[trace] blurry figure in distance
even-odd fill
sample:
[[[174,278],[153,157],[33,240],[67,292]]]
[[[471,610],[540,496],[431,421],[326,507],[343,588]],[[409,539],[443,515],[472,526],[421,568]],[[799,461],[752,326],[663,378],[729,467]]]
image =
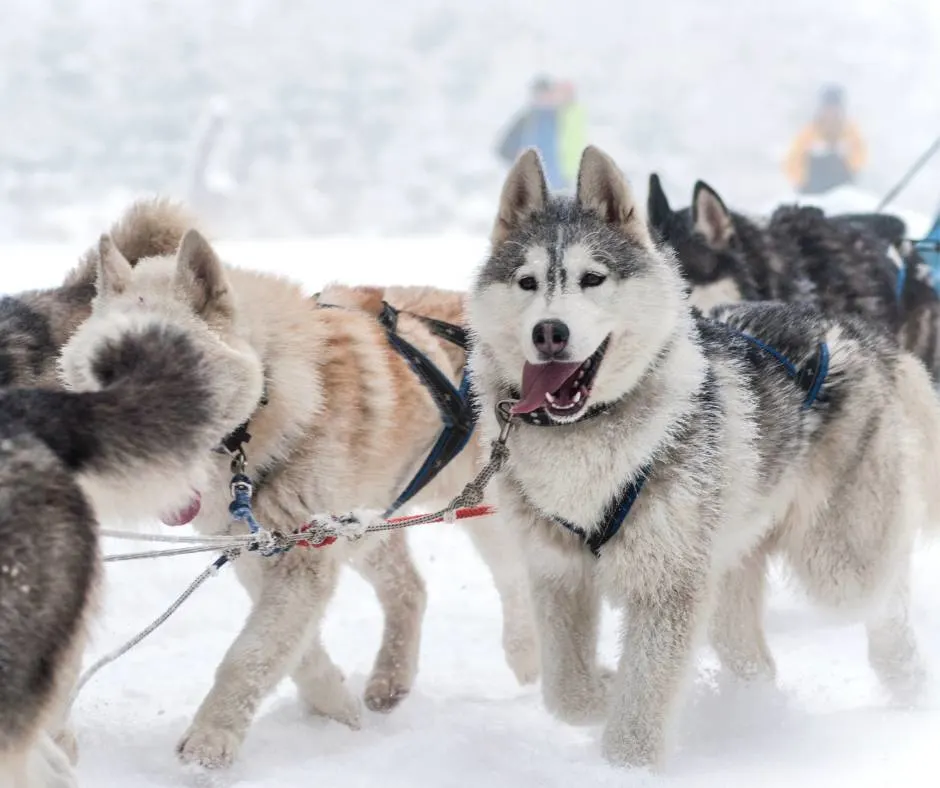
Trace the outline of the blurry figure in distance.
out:
[[[529,104],[517,114],[500,140],[497,151],[499,157],[508,165],[513,163],[524,150],[535,147],[542,159],[549,188],[554,191],[570,189],[573,185],[580,157],[585,144],[585,118],[583,109],[577,101],[573,84],[567,81],[555,82],[543,75],[532,82]]]
[[[812,122],[800,132],[791,147],[785,163],[786,176],[800,194],[820,194],[852,182],[866,162],[866,149],[858,129],[846,116],[844,91],[839,87],[831,86],[823,90],[816,114]]]

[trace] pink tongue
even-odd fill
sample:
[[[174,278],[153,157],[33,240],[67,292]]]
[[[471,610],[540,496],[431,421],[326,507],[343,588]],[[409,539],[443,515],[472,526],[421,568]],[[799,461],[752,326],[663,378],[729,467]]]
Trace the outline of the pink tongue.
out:
[[[533,412],[546,404],[546,394],[552,394],[560,389],[568,379],[572,377],[582,365],[578,362],[550,362],[542,364],[533,364],[526,362],[523,369],[521,400],[512,409],[512,414],[521,414]]]
[[[188,524],[199,514],[201,506],[201,497],[199,493],[194,490],[192,498],[187,506],[173,513],[162,515],[161,519],[164,524],[170,526],[180,526]]]

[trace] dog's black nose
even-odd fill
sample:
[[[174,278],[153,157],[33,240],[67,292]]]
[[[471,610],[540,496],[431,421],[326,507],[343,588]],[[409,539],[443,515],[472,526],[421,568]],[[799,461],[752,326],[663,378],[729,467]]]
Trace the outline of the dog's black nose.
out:
[[[570,335],[569,327],[560,320],[553,319],[541,321],[534,326],[532,336],[533,343],[541,356],[546,359],[551,359],[556,357],[566,348]]]

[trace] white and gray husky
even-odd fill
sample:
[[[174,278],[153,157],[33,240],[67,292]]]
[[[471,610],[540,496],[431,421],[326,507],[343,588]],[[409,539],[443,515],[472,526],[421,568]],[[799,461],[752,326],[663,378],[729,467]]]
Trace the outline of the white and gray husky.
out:
[[[708,637],[725,668],[741,678],[773,680],[776,669],[761,626],[768,558],[782,556],[813,601],[857,614],[867,628],[869,662],[885,686],[903,698],[912,698],[926,679],[908,614],[911,548],[921,527],[936,524],[940,411],[923,365],[852,319],[830,320],[805,307],[766,303],[733,307],[709,319],[689,307],[673,252],[656,244],[624,177],[610,158],[592,146],[583,153],[575,198],[551,197],[536,153],[524,153],[506,179],[492,236],[492,253],[479,271],[468,306],[474,346],[471,362],[487,435],[500,432],[499,402],[513,403],[507,469],[496,479],[493,500],[522,536],[541,639],[544,701],[550,712],[573,724],[603,723],[602,752],[614,764],[662,767],[697,645]],[[605,597],[624,613],[620,661],[613,676],[598,668],[596,650],[600,602]]]

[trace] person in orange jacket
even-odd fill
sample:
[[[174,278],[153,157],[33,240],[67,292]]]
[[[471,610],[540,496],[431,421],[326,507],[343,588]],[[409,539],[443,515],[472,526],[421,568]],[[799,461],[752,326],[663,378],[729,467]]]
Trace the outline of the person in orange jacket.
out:
[[[851,183],[866,162],[866,148],[858,129],[846,116],[844,92],[840,87],[830,86],[823,91],[815,118],[794,140],[785,163],[785,174],[800,194],[821,194],[839,186]]]

